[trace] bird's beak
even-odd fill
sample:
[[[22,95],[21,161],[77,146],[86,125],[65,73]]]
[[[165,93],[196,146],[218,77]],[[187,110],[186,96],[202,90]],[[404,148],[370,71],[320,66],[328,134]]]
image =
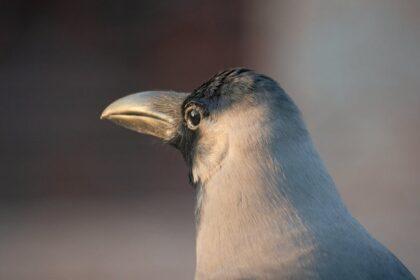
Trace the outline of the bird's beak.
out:
[[[154,136],[164,140],[169,141],[175,137],[179,126],[182,120],[181,115],[181,109],[183,101],[187,97],[188,93],[183,93],[168,91],[147,91],[129,95],[117,100],[109,105],[103,112],[100,118],[109,120],[126,128],[142,133]]]

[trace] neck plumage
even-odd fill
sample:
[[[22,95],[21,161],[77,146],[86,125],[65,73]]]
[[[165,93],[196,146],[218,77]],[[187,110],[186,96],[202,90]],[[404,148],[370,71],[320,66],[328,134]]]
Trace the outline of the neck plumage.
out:
[[[317,242],[317,230],[327,224],[348,215],[335,188],[316,151],[306,130],[303,125],[291,135],[273,134],[273,127],[258,126],[258,134],[243,135],[239,130],[234,135],[217,140],[218,145],[213,147],[217,152],[213,162],[202,162],[198,160],[193,172],[195,179],[201,181],[197,198],[197,279],[216,277],[232,278],[241,275],[253,275],[248,269],[257,265],[268,270],[287,266],[290,274],[297,263],[308,262]],[[237,145],[234,141],[241,141],[247,145]]]

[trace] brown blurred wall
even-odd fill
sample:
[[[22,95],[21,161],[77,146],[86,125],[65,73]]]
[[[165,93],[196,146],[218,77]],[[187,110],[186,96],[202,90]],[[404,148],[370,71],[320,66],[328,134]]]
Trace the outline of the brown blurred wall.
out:
[[[149,137],[142,136],[99,120],[99,116],[104,107],[117,98],[136,91],[155,89],[191,90],[220,69],[243,64],[243,3],[239,1],[137,1],[15,1],[0,1],[0,134],[0,279],[192,279],[194,270],[194,255],[193,192],[187,181],[187,171],[181,156],[174,150]]]
[[[241,6],[240,1],[184,1],[5,1],[1,5],[0,85],[3,99],[0,113],[2,137],[0,141],[3,148],[0,169],[2,181],[0,193],[3,197],[58,195],[78,195],[151,190],[167,186],[169,182],[156,177],[158,171],[171,174],[163,177],[185,184],[185,170],[180,163],[158,167],[168,162],[165,158],[177,157],[172,151],[160,153],[160,143],[145,137],[134,137],[132,132],[121,130],[99,120],[98,116],[106,104],[119,97],[132,92],[151,89],[170,89],[188,91],[197,86],[211,74],[224,68],[241,64],[243,54],[241,41],[243,32]],[[138,180],[149,181],[139,189]],[[147,163],[139,158],[148,158]]]

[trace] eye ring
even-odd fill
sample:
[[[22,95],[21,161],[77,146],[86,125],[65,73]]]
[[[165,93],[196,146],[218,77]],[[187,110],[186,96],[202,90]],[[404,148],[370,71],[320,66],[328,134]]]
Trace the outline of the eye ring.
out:
[[[185,113],[184,118],[189,129],[194,130],[196,130],[198,127],[203,117],[203,112],[201,108],[193,105],[193,106],[190,107],[186,109]]]

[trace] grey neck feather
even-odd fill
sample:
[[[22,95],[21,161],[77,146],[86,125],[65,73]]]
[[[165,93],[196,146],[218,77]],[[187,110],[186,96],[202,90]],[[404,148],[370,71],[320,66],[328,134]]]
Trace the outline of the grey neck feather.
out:
[[[298,114],[289,116],[268,116],[266,111],[255,105],[254,112],[244,111],[239,107],[220,117],[217,122],[225,125],[217,127],[213,121],[201,139],[207,139],[197,147],[192,171],[194,180],[200,183],[197,199],[197,218],[199,222],[197,229],[197,279],[215,277],[231,278],[241,275],[253,275],[251,269],[257,267],[265,268],[270,275],[272,268],[287,267],[287,271],[292,274],[299,269],[296,264],[302,265],[306,262],[311,263],[311,253],[317,245],[317,233],[338,220],[352,220],[342,203],[331,179],[324,167]],[[253,115],[253,121],[248,121],[249,115]],[[223,122],[223,118],[228,118],[231,122]],[[231,120],[242,120],[242,124]],[[228,123],[232,123],[233,127],[229,127]]]

